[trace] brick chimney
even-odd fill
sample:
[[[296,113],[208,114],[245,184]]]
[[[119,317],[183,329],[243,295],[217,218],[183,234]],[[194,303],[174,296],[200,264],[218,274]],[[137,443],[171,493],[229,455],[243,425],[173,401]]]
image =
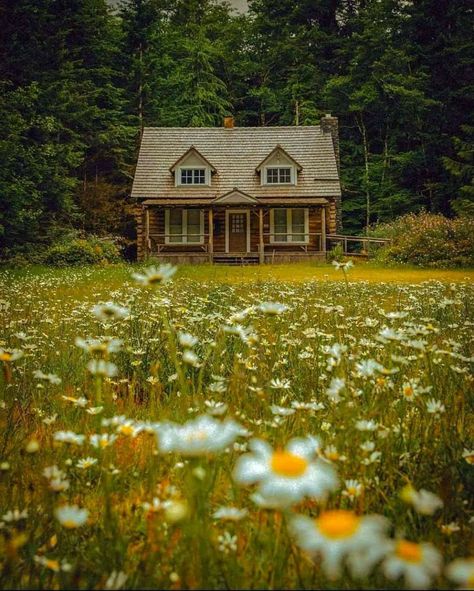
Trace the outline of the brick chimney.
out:
[[[340,154],[339,143],[338,122],[338,118],[334,117],[330,114],[326,114],[321,120],[320,125],[323,134],[331,134],[333,143],[338,173],[340,179]],[[342,208],[341,197],[336,197],[336,224],[337,232],[342,232]]]
[[[232,116],[225,116],[224,119],[224,126],[225,128],[230,129],[234,128],[234,117]]]
[[[334,117],[330,114],[327,114],[321,119],[320,126],[323,133],[330,133],[332,137],[336,160],[338,171],[340,171],[340,160],[339,143],[338,122],[338,118]]]

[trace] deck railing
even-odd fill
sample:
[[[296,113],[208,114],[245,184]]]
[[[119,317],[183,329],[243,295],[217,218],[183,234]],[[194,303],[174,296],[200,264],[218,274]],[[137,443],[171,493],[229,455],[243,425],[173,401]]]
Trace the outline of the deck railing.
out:
[[[265,253],[271,247],[275,248],[284,247],[288,253],[288,247],[293,247],[295,251],[312,252],[324,252],[329,251],[337,245],[342,245],[344,255],[367,257],[373,254],[380,248],[391,242],[392,239],[376,238],[361,236],[353,236],[338,234],[328,234],[324,241],[322,233],[312,232],[297,233],[293,232],[264,232],[257,247],[257,251],[263,261]],[[158,254],[175,247],[179,252],[183,252],[190,247],[194,247],[198,250],[209,255],[210,261],[214,252],[209,233],[192,234],[192,238],[199,241],[187,241],[190,235],[186,234],[152,233],[149,237],[147,246],[149,253],[154,252]],[[185,238],[186,242],[169,242],[174,238]],[[302,236],[304,236],[304,240],[293,240]]]
[[[338,244],[342,246],[344,255],[367,257],[375,253],[380,248],[390,243],[391,239],[367,237],[365,236],[352,236],[336,234],[328,234],[326,238],[328,251]]]

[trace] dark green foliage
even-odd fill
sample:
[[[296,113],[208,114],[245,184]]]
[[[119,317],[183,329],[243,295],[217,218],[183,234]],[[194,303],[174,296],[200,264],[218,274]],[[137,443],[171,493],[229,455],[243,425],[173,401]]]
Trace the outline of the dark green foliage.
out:
[[[366,226],[423,208],[448,215],[473,216],[473,14],[468,0],[278,0],[250,0],[248,15],[237,15],[218,0],[124,0],[114,12],[105,0],[3,0],[0,7],[0,255],[31,252],[32,244],[46,247],[72,228],[99,234],[120,233],[132,239],[133,223],[129,193],[142,128],[146,125],[171,126],[221,126],[223,115],[234,114],[238,125],[316,125],[324,113],[333,112],[340,122],[344,217],[344,231],[358,233]]]

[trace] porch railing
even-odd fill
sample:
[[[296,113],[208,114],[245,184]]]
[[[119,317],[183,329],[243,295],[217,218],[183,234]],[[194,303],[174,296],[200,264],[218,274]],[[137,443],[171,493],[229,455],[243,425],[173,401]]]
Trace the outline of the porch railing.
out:
[[[209,251],[209,233],[192,234],[193,241],[188,241],[191,235],[187,234],[151,233],[149,236],[148,246],[149,252],[161,253],[165,248],[172,247],[177,247],[178,249],[182,247],[195,247],[206,253]],[[176,238],[185,239],[185,241],[177,242],[169,242],[171,238],[178,239]],[[153,245],[155,245],[155,249],[153,249]]]
[[[380,248],[390,243],[392,239],[384,238],[377,238],[361,236],[353,236],[334,234],[328,234],[326,238],[328,251],[338,244],[342,246],[344,255],[367,257],[374,254]]]

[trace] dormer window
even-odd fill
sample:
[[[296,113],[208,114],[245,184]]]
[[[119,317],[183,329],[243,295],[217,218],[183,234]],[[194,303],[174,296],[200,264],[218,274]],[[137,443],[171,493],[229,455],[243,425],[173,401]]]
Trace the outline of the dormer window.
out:
[[[261,184],[274,186],[279,185],[296,185],[298,181],[298,172],[302,171],[302,167],[279,143],[265,158],[256,168],[256,172],[260,174]]]
[[[206,168],[180,168],[180,185],[206,185]]]
[[[292,184],[292,167],[266,167],[266,184]]]
[[[214,166],[192,145],[170,168],[170,172],[174,175],[175,186],[195,187],[210,186],[212,174],[217,172]]]

